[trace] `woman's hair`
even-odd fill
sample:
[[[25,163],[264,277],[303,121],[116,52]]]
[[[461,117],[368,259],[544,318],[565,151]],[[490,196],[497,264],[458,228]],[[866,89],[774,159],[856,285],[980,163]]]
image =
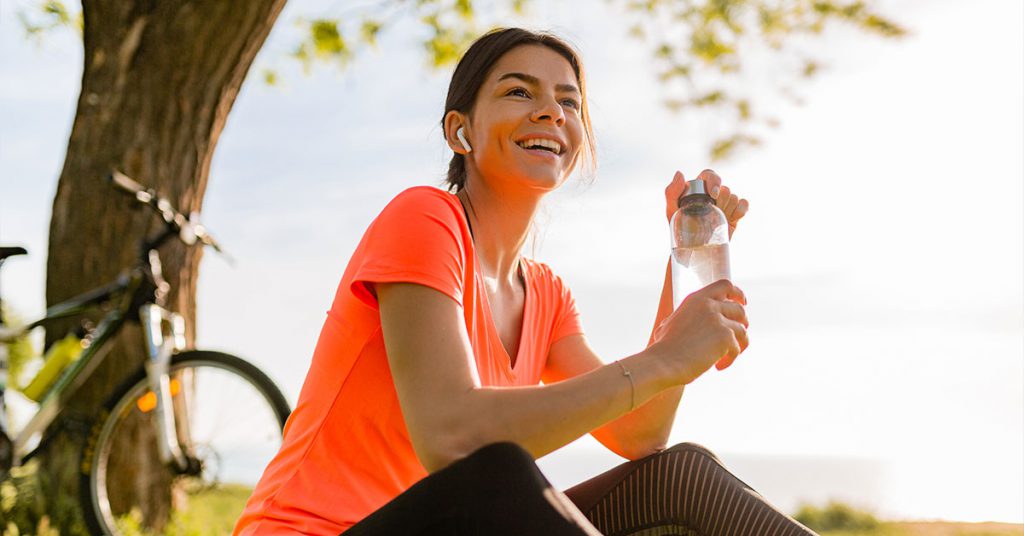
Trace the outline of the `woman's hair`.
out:
[[[596,160],[595,143],[588,110],[584,68],[576,51],[566,42],[551,34],[531,31],[519,28],[494,29],[475,41],[460,60],[451,79],[441,124],[444,129],[444,119],[451,110],[471,114],[478,93],[493,67],[503,55],[517,47],[525,45],[538,45],[547,47],[565,57],[573,69],[581,94],[580,112],[584,131],[584,158],[588,168],[593,168]],[[466,171],[464,155],[456,153],[451,159],[445,183],[449,191],[459,191],[465,187]]]

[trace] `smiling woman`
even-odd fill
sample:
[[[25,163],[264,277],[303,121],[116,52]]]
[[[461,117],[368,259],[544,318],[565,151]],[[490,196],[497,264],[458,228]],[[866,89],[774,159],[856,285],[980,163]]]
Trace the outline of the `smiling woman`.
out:
[[[394,198],[366,230],[345,271],[323,328],[297,405],[287,425],[281,450],[268,466],[235,529],[235,534],[389,535],[394,534],[567,534],[803,535],[814,534],[780,512],[723,467],[715,455],[693,443],[665,447],[683,388],[716,363],[732,363],[747,346],[744,293],[724,279],[692,294],[673,312],[670,282],[666,281],[649,345],[640,352],[606,365],[588,345],[571,291],[547,264],[520,255],[539,202],[566,182],[583,158],[593,163],[594,154],[583,69],[575,51],[557,37],[517,29],[487,33],[469,49],[453,75],[441,126],[454,154],[447,177],[448,191],[428,186],[411,187]],[[533,461],[589,433],[628,462],[562,493],[552,487]],[[748,209],[711,170],[700,174],[734,226]],[[682,173],[677,173],[665,191],[667,215],[685,190]]]

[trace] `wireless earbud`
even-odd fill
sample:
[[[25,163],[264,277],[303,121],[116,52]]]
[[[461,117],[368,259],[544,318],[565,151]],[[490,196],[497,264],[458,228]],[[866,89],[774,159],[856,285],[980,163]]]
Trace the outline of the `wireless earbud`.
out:
[[[456,132],[456,135],[459,140],[468,153],[472,151],[472,149],[465,136],[463,127],[459,127]]]

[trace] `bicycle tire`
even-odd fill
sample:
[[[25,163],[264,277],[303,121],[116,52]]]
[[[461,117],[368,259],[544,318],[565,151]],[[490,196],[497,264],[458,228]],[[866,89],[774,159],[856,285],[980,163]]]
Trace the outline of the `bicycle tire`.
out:
[[[186,495],[207,494],[200,501],[221,494],[231,493],[244,502],[266,465],[279,448],[285,423],[290,413],[289,405],[275,384],[258,368],[238,357],[219,352],[189,351],[172,357],[168,373],[180,383],[173,397],[175,404],[187,403],[194,451],[203,468],[198,475],[186,475],[159,462],[152,404],[156,397],[149,391],[146,373],[142,368],[120,386],[108,400],[92,426],[81,456],[80,493],[84,516],[91,533],[116,536],[133,530],[121,530],[125,523],[147,529],[158,528],[168,520],[175,524],[175,501],[180,502],[182,489]],[[134,479],[132,486],[108,487],[108,476],[125,482],[124,471],[146,473],[147,479]],[[218,412],[240,410],[234,420],[210,424],[214,407]],[[152,504],[140,504],[140,497],[149,497],[147,489],[160,489],[161,495],[165,486],[167,495]],[[134,442],[131,451],[116,452],[118,438],[128,437]],[[221,481],[225,468],[234,482]],[[259,419],[257,431],[249,428],[255,418]],[[170,503],[171,511],[152,505]],[[227,464],[223,463],[223,453],[233,457]],[[240,425],[246,426],[241,434],[235,432]],[[187,381],[191,389],[179,388]]]

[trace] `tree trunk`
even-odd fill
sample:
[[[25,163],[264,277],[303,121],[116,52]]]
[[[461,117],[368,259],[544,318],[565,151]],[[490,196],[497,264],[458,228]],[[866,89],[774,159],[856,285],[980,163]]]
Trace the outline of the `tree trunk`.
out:
[[[169,199],[182,213],[200,211],[214,148],[246,74],[287,0],[251,0],[243,3],[218,0],[200,0],[164,2],[149,0],[83,0],[84,30],[84,64],[81,94],[52,210],[47,267],[46,300],[50,305],[109,281],[136,259],[138,242],[159,226],[151,210],[137,210],[137,202],[113,189],[103,180],[110,170],[119,169]],[[144,362],[140,329],[132,324],[120,335],[108,357],[68,406],[68,413],[52,425],[40,456],[40,474],[54,519],[65,535],[81,531],[77,518],[78,464],[87,424],[116,385]],[[196,284],[202,251],[174,241],[161,249],[164,275],[172,287],[166,305],[187,318],[189,344],[195,337]],[[171,491],[160,471],[140,459],[138,470],[126,475],[124,489],[151,490],[142,507],[147,524],[159,527],[166,520]],[[68,325],[47,332],[47,344],[61,337]]]

